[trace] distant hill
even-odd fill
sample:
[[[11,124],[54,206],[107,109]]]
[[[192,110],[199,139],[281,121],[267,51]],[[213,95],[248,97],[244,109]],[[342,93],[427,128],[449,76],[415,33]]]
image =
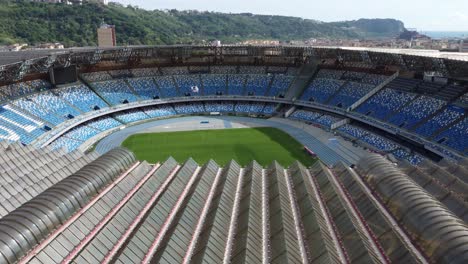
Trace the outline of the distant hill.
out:
[[[348,30],[356,33],[362,37],[367,38],[390,37],[398,37],[401,33],[406,31],[403,22],[393,19],[360,19],[353,21],[336,22],[328,23],[343,29]]]
[[[96,45],[96,30],[102,21],[116,25],[117,36],[119,45],[199,43],[217,39],[230,43],[250,39],[300,40],[319,37],[338,38],[358,38],[395,37],[405,30],[402,21],[390,19],[362,19],[353,21],[326,23],[313,20],[294,17],[246,14],[229,14],[212,12],[182,11],[173,10],[167,11],[156,10],[152,11],[111,3],[108,7],[97,4],[85,4],[81,6],[70,6],[59,4],[34,3],[22,0],[0,0],[0,44],[8,44],[18,42],[24,42],[31,44],[49,42],[60,42],[68,46],[91,46]]]

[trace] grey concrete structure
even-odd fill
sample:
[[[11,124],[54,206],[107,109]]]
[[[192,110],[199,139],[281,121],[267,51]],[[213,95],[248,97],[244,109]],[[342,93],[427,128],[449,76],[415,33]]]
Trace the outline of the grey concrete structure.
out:
[[[0,219],[0,263],[422,263],[467,263],[468,229],[462,217],[466,217],[466,204],[461,196],[462,189],[458,178],[440,167],[438,174],[429,175],[424,170],[435,170],[436,164],[415,168],[407,164],[399,168],[378,155],[367,155],[353,169],[340,161],[332,169],[320,161],[308,168],[297,162],[286,168],[275,162],[265,169],[254,161],[244,168],[232,161],[222,168],[213,161],[201,165],[190,159],[181,165],[171,158],[162,163],[150,164],[136,160],[131,152],[118,148],[108,152],[28,201]],[[443,173],[450,180],[437,179]],[[27,150],[15,145],[10,147]]]

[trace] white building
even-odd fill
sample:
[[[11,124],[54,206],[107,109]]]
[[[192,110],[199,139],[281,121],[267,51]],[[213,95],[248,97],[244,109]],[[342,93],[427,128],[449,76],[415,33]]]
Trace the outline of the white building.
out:
[[[468,39],[464,39],[466,40],[461,40],[460,42],[460,46],[459,51],[462,52],[467,52],[468,54]]]

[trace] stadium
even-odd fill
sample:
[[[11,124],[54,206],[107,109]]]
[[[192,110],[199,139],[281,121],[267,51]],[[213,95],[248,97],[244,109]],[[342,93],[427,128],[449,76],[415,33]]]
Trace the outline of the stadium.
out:
[[[13,52],[0,58],[0,137],[1,143],[0,263],[468,263],[468,257],[468,55],[408,50],[283,46],[222,46],[146,46],[97,49],[85,48],[50,51]]]

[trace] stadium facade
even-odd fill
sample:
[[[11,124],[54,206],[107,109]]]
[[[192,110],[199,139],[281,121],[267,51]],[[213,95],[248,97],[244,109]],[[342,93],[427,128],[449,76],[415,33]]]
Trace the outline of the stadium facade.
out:
[[[466,263],[468,259],[467,197],[468,185],[468,118],[468,62],[462,58],[443,54],[418,54],[358,49],[296,47],[206,46],[172,46],[66,50],[48,54],[41,52],[10,53],[2,59],[0,95],[0,136],[2,140],[0,226],[0,263],[231,263]],[[158,119],[211,113],[265,117],[274,116],[310,124],[345,138],[373,152],[352,165],[344,159],[334,164],[319,162],[309,169],[297,162],[286,169],[275,162],[265,169],[254,161],[242,168],[234,160],[222,168],[213,161],[201,165],[190,159],[181,165],[172,159],[156,164],[139,161],[126,149],[116,149],[100,156],[93,152],[86,154],[82,151],[108,134],[127,126]],[[58,86],[50,83],[57,80],[67,83]]]

